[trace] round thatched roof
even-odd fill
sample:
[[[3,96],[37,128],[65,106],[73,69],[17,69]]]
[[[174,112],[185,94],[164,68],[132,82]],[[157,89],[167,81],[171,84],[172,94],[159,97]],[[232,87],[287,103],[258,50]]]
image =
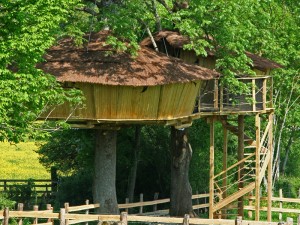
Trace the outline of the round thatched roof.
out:
[[[145,46],[141,46],[135,59],[130,54],[126,53],[117,52],[105,44],[105,40],[107,36],[107,32],[101,31],[102,32],[92,34],[88,43],[83,47],[76,47],[73,40],[69,38],[61,40],[58,45],[50,48],[44,58],[47,61],[37,66],[46,72],[56,76],[57,80],[61,82],[81,82],[111,85],[138,86],[152,86],[173,83],[184,83],[199,80],[208,80],[218,77],[220,74],[215,71],[198,66],[186,64],[180,59],[169,57],[162,53],[157,52]]]

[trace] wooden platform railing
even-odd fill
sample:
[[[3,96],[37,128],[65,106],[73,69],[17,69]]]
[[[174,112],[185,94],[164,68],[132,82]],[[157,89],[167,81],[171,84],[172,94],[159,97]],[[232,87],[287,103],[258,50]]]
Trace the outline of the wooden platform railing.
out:
[[[32,218],[36,223],[34,224],[45,225],[52,225],[52,222],[46,222],[38,223],[38,219],[55,220],[59,220],[61,225],[75,224],[78,223],[94,221],[98,221],[98,223],[107,222],[113,222],[122,223],[122,225],[126,225],[130,222],[157,223],[176,224],[174,223],[186,225],[192,224],[225,225],[278,225],[278,223],[274,222],[252,221],[242,220],[242,217],[238,217],[234,220],[222,219],[212,219],[190,218],[189,215],[185,215],[183,218],[167,217],[140,216],[133,215],[129,215],[125,212],[122,212],[121,215],[93,215],[77,214],[65,213],[65,209],[61,209],[60,213],[56,213],[45,211],[30,211],[26,212],[18,211],[9,211],[7,207],[6,209],[0,212],[1,216],[0,217],[3,220],[2,225],[9,225],[9,219],[12,218],[18,219],[25,218]],[[288,217],[287,222],[280,223],[280,225],[293,225],[293,219]]]

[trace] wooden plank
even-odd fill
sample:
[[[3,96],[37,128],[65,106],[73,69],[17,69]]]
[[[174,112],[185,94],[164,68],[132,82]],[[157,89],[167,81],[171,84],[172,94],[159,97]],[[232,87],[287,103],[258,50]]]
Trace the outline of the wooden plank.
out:
[[[263,110],[267,109],[266,108],[267,96],[267,79],[263,79],[263,85],[262,94],[263,106]]]
[[[36,211],[38,212],[30,211],[10,211],[11,218],[12,217],[20,217],[37,218],[49,218],[58,219],[59,217],[59,213],[51,213],[47,211]]]
[[[138,202],[134,203],[122,204],[118,204],[119,209],[130,208],[144,206],[148,206],[158,204],[166,203],[170,202],[170,201],[169,197],[168,199],[164,199],[152,201]]]
[[[209,194],[195,194],[197,195],[192,195],[192,199],[202,198],[206,198],[209,197]]]
[[[203,204],[193,205],[193,209],[194,209],[208,208],[209,207],[209,203],[205,203],[207,204]]]
[[[215,79],[214,82],[214,109],[218,109],[219,108],[218,103],[219,96],[217,95],[219,94],[218,87],[218,79]]]
[[[256,199],[255,204],[256,209],[255,212],[255,220],[258,221],[260,220],[260,214],[259,210],[260,206],[260,145],[261,147],[260,140],[260,118],[259,114],[256,114],[255,117],[256,138],[256,152],[255,150],[256,155],[255,168],[256,172],[255,183],[255,195]]]
[[[87,215],[83,214],[66,214],[65,217],[65,219],[74,220],[85,220],[83,221],[92,220],[99,220],[99,217],[101,221],[120,221],[120,215],[96,215],[91,214]]]
[[[260,174],[259,177],[259,183],[261,183],[265,173],[270,160],[271,154],[270,156],[270,152],[269,150],[266,154],[264,163],[262,167],[261,166],[261,170],[259,174]]]
[[[73,206],[69,206],[68,208],[68,212],[72,212],[84,210],[99,208],[100,206],[100,204],[89,204],[89,205]]]
[[[291,213],[300,214],[300,209],[284,208],[277,208],[273,207],[271,208],[272,212],[287,213]],[[256,211],[255,206],[245,206],[245,208],[244,206],[245,210],[250,210],[255,211],[255,209]],[[260,210],[263,211],[267,211],[268,209],[268,207],[261,207]],[[256,220],[255,222],[257,222]]]

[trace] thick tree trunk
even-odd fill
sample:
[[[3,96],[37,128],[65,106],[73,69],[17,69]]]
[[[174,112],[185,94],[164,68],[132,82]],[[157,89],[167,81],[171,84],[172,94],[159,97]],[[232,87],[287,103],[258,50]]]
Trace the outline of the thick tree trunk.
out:
[[[189,182],[189,168],[190,162],[192,155],[192,150],[190,144],[188,143],[186,130],[176,130],[173,126],[171,129],[171,183],[170,206],[170,216],[178,216],[183,217],[186,213],[193,217],[195,216],[192,207],[192,189]]]
[[[129,200],[129,202],[133,202],[134,196],[134,192],[135,188],[137,171],[138,167],[138,163],[140,159],[139,154],[140,156],[140,142],[141,126],[137,125],[135,128],[135,137],[134,150],[133,148],[134,159],[133,164],[130,171],[128,183],[127,192]]]
[[[96,203],[100,203],[100,207],[96,213],[109,214],[119,214],[118,204],[117,203],[115,182],[116,180],[116,143],[117,131],[113,130],[95,130],[96,136],[95,156],[94,167],[94,174],[93,197],[93,201]]]

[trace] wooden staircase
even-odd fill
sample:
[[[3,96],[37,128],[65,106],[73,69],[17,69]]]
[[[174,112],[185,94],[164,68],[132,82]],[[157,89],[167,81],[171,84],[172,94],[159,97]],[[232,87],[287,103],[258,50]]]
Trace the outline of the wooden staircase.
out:
[[[258,181],[260,186],[271,158],[271,152],[268,148],[269,144],[267,138],[272,121],[268,121],[268,123],[264,131],[261,136],[259,145],[257,144],[256,139],[252,138],[245,134],[244,135],[244,156],[241,160],[234,164],[230,166],[225,170],[214,176],[215,193],[217,193],[214,202],[212,211],[217,214],[223,209],[237,201],[243,196],[255,189],[256,185]],[[220,119],[222,126],[233,134],[238,136],[239,132],[238,127],[230,123],[224,118],[221,117]],[[221,187],[220,182],[226,175],[230,181],[225,187]],[[256,160],[259,159],[259,168],[258,166],[259,173],[256,173]],[[237,173],[242,173],[242,177],[238,181]],[[241,181],[243,183],[242,188],[238,186]],[[225,191],[226,193],[226,197],[222,197]],[[257,174],[259,175],[257,180]]]

